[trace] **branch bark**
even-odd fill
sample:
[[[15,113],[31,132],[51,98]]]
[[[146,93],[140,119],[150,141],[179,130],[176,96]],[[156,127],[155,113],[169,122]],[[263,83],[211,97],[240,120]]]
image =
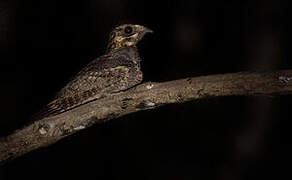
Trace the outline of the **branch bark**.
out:
[[[156,108],[163,105],[174,103],[181,103],[197,99],[221,96],[264,95],[271,95],[292,94],[292,70],[282,70],[284,71],[256,73],[248,72],[243,72],[219,75],[213,75],[189,78],[160,83],[147,82],[129,90],[106,97],[86,104],[56,116],[45,118],[37,121],[21,129],[6,137],[1,138],[0,143],[0,163],[6,162],[22,155],[35,149],[48,146],[82,129],[84,129],[96,123],[98,123],[125,115],[143,110]]]

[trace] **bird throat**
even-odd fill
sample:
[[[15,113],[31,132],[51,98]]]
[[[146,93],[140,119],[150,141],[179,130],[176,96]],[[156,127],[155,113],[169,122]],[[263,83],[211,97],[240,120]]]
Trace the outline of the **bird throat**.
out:
[[[107,47],[107,48],[106,52],[110,52],[118,50],[122,48],[129,47],[136,47],[134,42],[129,39],[124,38],[120,37],[121,38],[117,37],[115,38],[111,41],[109,43]]]

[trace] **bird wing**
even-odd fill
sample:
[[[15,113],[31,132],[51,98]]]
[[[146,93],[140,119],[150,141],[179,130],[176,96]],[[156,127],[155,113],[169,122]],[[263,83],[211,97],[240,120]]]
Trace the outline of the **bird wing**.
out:
[[[77,107],[83,104],[85,104],[94,100],[102,98],[112,93],[117,92],[122,88],[117,87],[123,85],[121,82],[125,81],[126,78],[128,78],[129,68],[125,66],[117,66],[117,67],[109,69],[104,70],[96,73],[94,77],[88,76],[83,76],[82,80],[84,80],[84,89],[78,89],[78,85],[74,90],[74,84],[69,83],[67,87],[63,88],[52,101],[43,108],[40,112],[35,115],[33,119],[39,119],[41,118],[59,114]],[[89,87],[88,83],[92,83],[93,82],[97,83],[95,87]],[[93,80],[89,80],[89,78]]]
[[[99,99],[108,95],[112,93],[118,92],[122,90],[127,89],[140,82],[136,82],[133,84],[129,84],[130,72],[132,70],[131,66],[134,66],[133,62],[119,63],[126,57],[119,57],[119,59],[108,57],[102,57],[95,60],[90,63],[84,68],[63,88],[61,90],[50,103],[45,106],[40,112],[35,115],[33,119],[39,119],[41,118],[59,114],[72,109],[76,107],[94,100]]]

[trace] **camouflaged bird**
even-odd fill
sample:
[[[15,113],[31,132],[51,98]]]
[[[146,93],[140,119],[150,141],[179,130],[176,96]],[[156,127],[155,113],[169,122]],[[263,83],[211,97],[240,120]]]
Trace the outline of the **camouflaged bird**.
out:
[[[143,26],[139,25],[126,24],[117,27],[111,32],[107,48],[106,54],[99,57],[91,62],[85,67],[63,88],[60,91],[55,97],[36,117],[46,117],[59,114],[91,101],[102,98],[114,93],[128,89],[138,84],[142,81],[142,72],[140,68],[140,59],[136,45],[142,39],[145,34],[153,32],[151,30]]]

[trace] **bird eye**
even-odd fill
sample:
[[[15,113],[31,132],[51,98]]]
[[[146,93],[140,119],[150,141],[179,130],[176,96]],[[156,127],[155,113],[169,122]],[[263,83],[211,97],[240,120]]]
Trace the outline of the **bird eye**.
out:
[[[126,28],[125,26],[124,32],[127,34],[131,34],[133,30],[132,27],[128,26]]]

